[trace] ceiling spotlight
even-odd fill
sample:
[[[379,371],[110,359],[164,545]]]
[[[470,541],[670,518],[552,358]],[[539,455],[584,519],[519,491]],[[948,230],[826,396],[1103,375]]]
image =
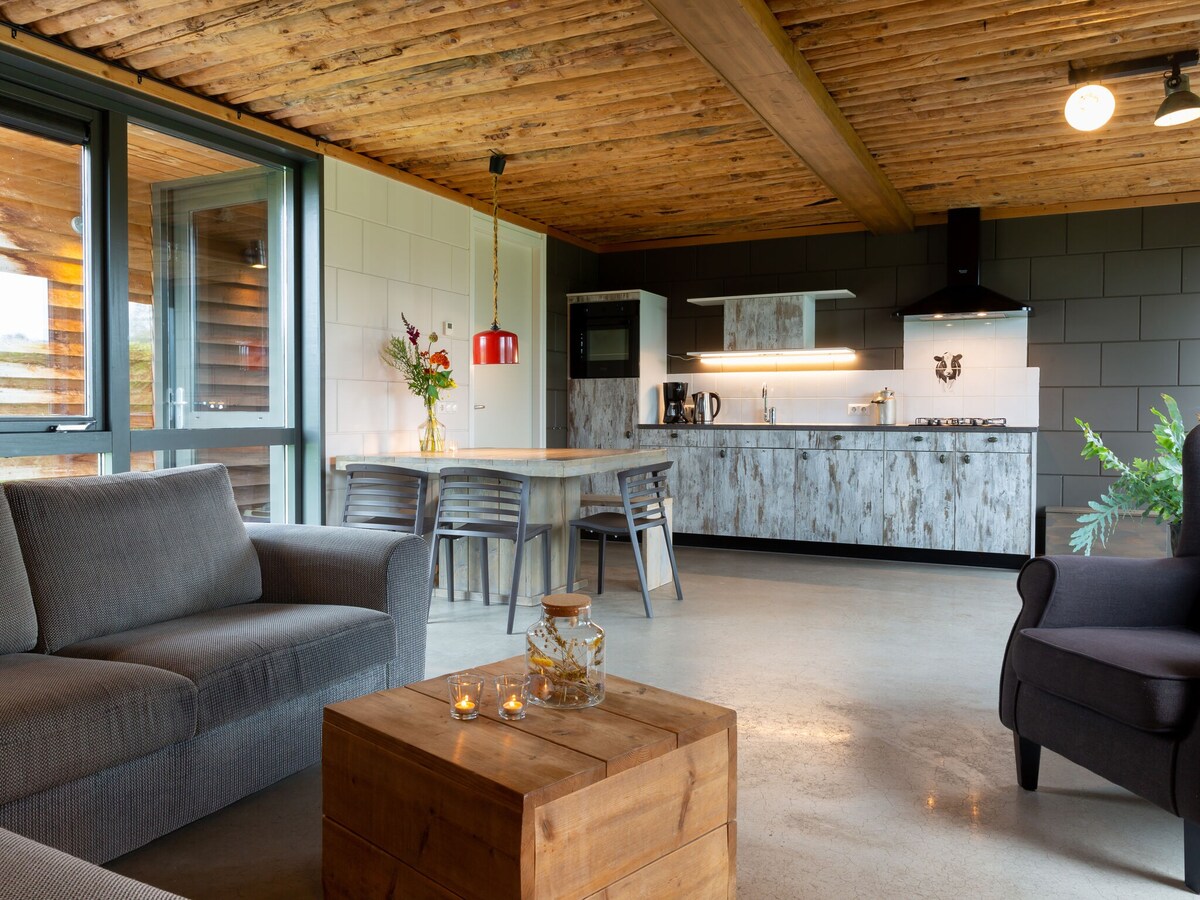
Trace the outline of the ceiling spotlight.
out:
[[[1181,74],[1179,65],[1176,61],[1173,65],[1171,74],[1164,77],[1164,90],[1166,98],[1160,106],[1154,120],[1155,126],[1171,126],[1185,123],[1200,118],[1200,98],[1190,90],[1190,80],[1187,75]]]
[[[1193,49],[1163,55],[1068,69],[1068,83],[1079,86],[1072,94],[1065,104],[1064,113],[1069,126],[1081,131],[1092,131],[1101,127],[1110,120],[1115,110],[1115,100],[1111,91],[1097,82],[1102,80],[1154,74],[1169,70],[1163,82],[1166,98],[1160,107],[1154,121],[1154,125],[1165,126],[1178,124],[1200,118],[1200,97],[1190,91],[1188,77],[1180,72],[1182,66],[1196,65],[1200,58],[1200,52]]]
[[[1100,84],[1089,84],[1075,90],[1067,100],[1064,111],[1068,124],[1075,129],[1081,131],[1092,131],[1106,124],[1111,118],[1115,109],[1115,97],[1109,89]]]

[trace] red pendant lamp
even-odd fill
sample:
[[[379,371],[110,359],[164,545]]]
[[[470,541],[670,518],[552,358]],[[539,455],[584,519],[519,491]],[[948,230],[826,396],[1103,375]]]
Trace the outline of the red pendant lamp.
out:
[[[518,339],[515,333],[501,329],[498,320],[499,269],[498,260],[498,181],[505,168],[506,156],[493,152],[489,162],[489,170],[492,176],[493,272],[493,321],[490,328],[475,334],[473,338],[473,363],[477,365],[518,364]]]

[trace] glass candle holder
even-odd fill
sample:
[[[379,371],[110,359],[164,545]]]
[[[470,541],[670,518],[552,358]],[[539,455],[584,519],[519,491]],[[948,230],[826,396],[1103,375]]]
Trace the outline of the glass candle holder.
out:
[[[451,717],[460,720],[472,720],[478,716],[483,690],[484,677],[471,673],[465,673],[447,676]]]
[[[524,674],[509,674],[496,677],[496,685],[498,708],[498,714],[502,719],[511,720],[519,720],[525,717],[528,704],[529,690],[529,677]]]

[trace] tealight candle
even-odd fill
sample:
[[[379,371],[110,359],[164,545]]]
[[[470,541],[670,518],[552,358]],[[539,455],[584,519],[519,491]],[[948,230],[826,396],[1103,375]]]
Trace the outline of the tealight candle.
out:
[[[450,675],[447,679],[452,718],[463,720],[472,720],[478,716],[479,704],[481,700],[484,680],[482,676],[470,673]]]
[[[499,703],[498,714],[502,719],[511,720],[523,719],[526,713],[525,709],[528,698],[529,682],[528,676],[523,674],[502,675],[496,678],[497,695]]]

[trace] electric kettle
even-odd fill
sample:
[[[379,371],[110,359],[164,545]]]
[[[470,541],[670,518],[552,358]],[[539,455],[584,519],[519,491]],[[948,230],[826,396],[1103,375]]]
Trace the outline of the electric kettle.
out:
[[[694,406],[694,424],[709,424],[713,423],[721,408],[721,400],[717,393],[710,391],[700,391],[692,395]]]

